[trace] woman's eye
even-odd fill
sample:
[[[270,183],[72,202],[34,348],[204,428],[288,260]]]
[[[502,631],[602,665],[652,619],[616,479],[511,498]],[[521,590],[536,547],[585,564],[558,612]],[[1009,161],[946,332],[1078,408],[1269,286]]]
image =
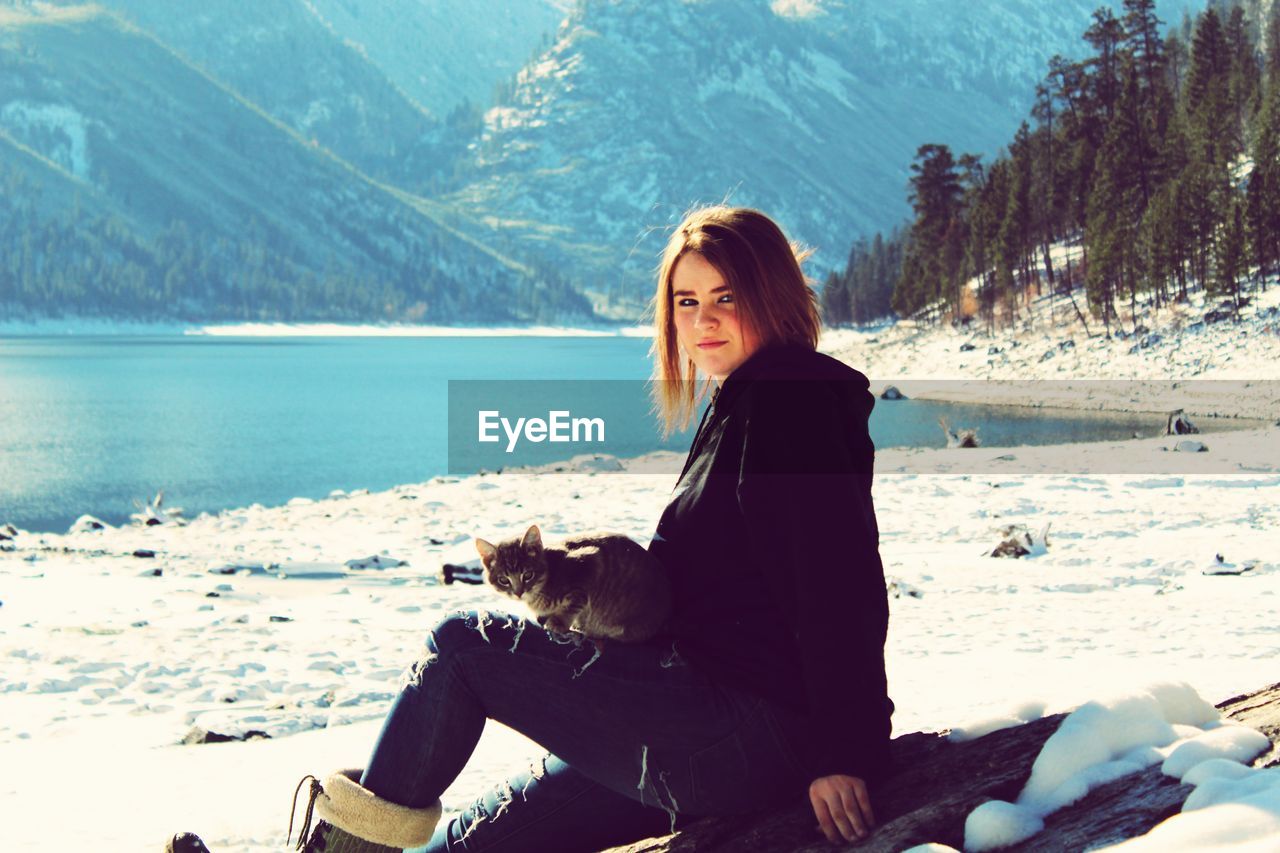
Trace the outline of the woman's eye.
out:
[[[720,302],[733,303],[733,294],[727,293],[722,295],[718,301]]]
[[[684,298],[678,299],[676,303],[678,307],[691,307],[696,305],[696,300],[686,297]]]

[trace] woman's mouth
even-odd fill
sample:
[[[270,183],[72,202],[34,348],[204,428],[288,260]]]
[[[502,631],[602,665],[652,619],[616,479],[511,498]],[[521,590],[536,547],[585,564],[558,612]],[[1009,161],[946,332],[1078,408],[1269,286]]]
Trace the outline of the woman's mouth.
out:
[[[698,348],[703,350],[714,349],[727,344],[727,341],[712,341],[708,342],[702,342],[697,344]]]

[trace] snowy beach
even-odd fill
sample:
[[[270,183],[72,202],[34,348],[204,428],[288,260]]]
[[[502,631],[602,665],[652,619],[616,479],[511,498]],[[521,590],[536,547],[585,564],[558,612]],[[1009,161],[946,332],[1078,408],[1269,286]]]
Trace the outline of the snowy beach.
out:
[[[671,486],[670,476],[601,470],[536,476],[520,473],[443,479],[372,494],[343,494],[266,510],[257,506],[174,524],[52,535],[19,534],[0,557],[2,693],[0,761],[9,771],[0,787],[6,849],[148,849],[175,828],[197,829],[219,850],[260,850],[282,845],[290,787],[305,773],[363,764],[399,678],[433,623],[456,608],[507,609],[487,587],[439,584],[441,563],[472,559],[472,535],[502,536],[536,520],[550,538],[590,528],[618,530],[646,542]],[[1280,519],[1280,471],[1167,477],[1114,475],[1017,477],[890,473],[905,461],[886,451],[875,488],[883,554],[894,597],[888,655],[896,731],[942,730],[1037,699],[1058,710],[1119,689],[1161,680],[1185,680],[1212,702],[1276,680],[1279,636],[1275,618],[1280,571],[1272,534]],[[491,725],[472,766],[445,796],[450,808],[538,756],[537,746]],[[1260,452],[1280,460],[1280,428],[1216,437],[1214,454],[1255,466]],[[1050,521],[1048,552],[1018,560],[985,557],[1012,522],[1038,530]],[[271,737],[242,743],[179,745],[194,726],[228,735],[259,731]],[[67,786],[116,779],[76,806],[74,821],[62,820]],[[1218,554],[1241,574],[1219,574]],[[1128,455],[1127,442],[1109,452]]]
[[[1181,407],[1192,415],[1265,419],[1274,422],[1280,415],[1280,286],[1272,286],[1241,309],[1239,322],[1232,321],[1223,305],[1196,293],[1189,302],[1140,311],[1136,335],[1129,321],[1110,338],[1095,323],[1087,336],[1064,296],[1036,298],[1020,327],[987,334],[975,319],[971,328],[953,328],[945,324],[921,327],[907,321],[873,330],[842,329],[826,332],[821,348],[864,371],[877,391],[892,383],[908,396],[941,401],[999,403],[1097,410],[1165,412]]]

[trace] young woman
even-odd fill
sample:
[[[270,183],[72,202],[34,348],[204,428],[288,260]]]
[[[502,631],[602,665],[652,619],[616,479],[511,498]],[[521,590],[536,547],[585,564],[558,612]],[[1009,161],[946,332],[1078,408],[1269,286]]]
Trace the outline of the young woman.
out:
[[[713,396],[649,549],[671,576],[674,606],[669,631],[647,643],[593,645],[570,643],[520,618],[463,613],[438,624],[388,716],[367,768],[312,781],[311,796],[320,818],[307,850],[387,851],[424,845],[426,851],[592,851],[671,831],[682,817],[750,813],[807,795],[821,832],[832,841],[864,838],[874,824],[869,788],[886,770],[891,713],[883,657],[888,610],[871,490],[873,448],[866,427],[873,401],[863,375],[815,350],[819,329],[815,299],[792,246],[773,222],[755,210],[712,206],[690,214],[671,237],[662,259],[655,302],[655,401],[668,431],[688,422],[707,388]],[[550,750],[542,762],[475,803],[449,823],[437,825],[439,797],[466,764],[488,719],[498,720]],[[193,835],[170,842],[177,851],[203,849]]]

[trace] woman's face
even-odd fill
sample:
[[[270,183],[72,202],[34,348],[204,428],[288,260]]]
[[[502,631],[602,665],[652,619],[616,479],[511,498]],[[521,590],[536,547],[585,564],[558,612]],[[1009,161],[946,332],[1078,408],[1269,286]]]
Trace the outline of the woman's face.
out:
[[[703,373],[712,377],[719,383],[748,358],[758,347],[758,339],[739,316],[732,292],[717,269],[700,254],[690,252],[679,258],[672,272],[672,310],[678,343]]]

